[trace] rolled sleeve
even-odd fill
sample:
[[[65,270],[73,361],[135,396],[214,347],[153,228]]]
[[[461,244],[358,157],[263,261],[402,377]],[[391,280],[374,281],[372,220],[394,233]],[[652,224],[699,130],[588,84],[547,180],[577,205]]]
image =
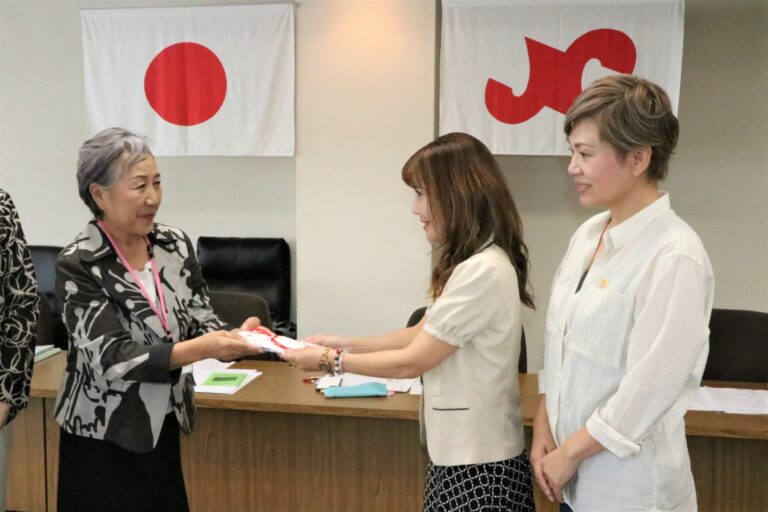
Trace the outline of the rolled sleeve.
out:
[[[613,428],[600,417],[600,411],[596,410],[586,423],[586,427],[591,436],[601,444],[606,449],[614,454],[619,458],[626,459],[635,457],[640,451],[641,445],[627,438]]]
[[[427,319],[423,331],[439,340],[458,347],[463,346],[488,327],[500,304],[504,303],[498,288],[497,269],[480,261],[467,260],[455,268],[441,295],[427,312]]]
[[[687,408],[684,391],[686,387],[698,386],[708,350],[708,319],[712,301],[712,278],[700,264],[685,256],[671,256],[660,262],[647,288],[642,295],[642,302],[630,339],[628,349],[628,370],[617,390],[592,417],[588,429],[604,446],[618,455],[632,452],[630,446],[643,440],[673,407],[681,420]]]

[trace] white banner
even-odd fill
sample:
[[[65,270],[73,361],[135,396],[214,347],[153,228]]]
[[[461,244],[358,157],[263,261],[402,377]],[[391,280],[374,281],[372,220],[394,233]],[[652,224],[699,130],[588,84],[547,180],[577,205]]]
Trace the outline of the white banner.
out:
[[[251,5],[176,8],[98,9],[81,11],[87,116],[91,133],[117,125],[149,136],[155,155],[240,155],[291,156],[294,150],[294,16],[292,3]]]
[[[564,114],[577,95],[596,78],[621,73],[638,75],[662,86],[669,95],[676,113],[678,102],[682,62],[684,7],[683,0],[453,0],[443,0],[440,76],[440,100],[439,133],[443,134],[458,131],[470,133],[484,142],[494,154],[563,155],[568,151],[563,129]]]

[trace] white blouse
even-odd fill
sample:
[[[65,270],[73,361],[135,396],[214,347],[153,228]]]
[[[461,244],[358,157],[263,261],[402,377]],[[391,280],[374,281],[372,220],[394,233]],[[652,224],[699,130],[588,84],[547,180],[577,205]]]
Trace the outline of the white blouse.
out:
[[[577,230],[554,278],[546,325],[544,370],[539,374],[539,388],[545,395],[551,429],[558,446],[583,426],[607,449],[581,462],[577,473],[564,490],[565,501],[577,512],[630,510],[657,511],[696,511],[696,498],[687,449],[683,419],[694,391],[699,385],[708,353],[708,324],[713,302],[714,278],[708,256],[695,232],[671,210],[667,193],[655,202],[604,234],[604,249],[594,261],[578,294],[576,287],[609,219],[608,211],[592,217]]]
[[[517,375],[521,333],[521,307],[516,272],[506,253],[499,247],[489,242],[488,246],[458,265],[450,276],[441,295],[427,311],[424,331],[434,337],[459,348],[440,364],[423,374],[422,425],[430,458],[438,466],[487,463],[509,459],[520,455],[524,448],[524,441]]]
[[[152,263],[150,259],[145,265],[142,271],[134,270],[135,273],[145,288],[157,307],[159,307],[159,300],[155,284],[154,275],[152,271]]]
[[[153,273],[152,270],[152,261],[150,260],[145,265],[144,269],[140,271],[135,271],[135,273],[147,291],[150,297],[152,297],[156,307],[160,308],[159,298],[157,291]],[[166,410],[166,414],[173,412],[173,400],[169,397],[168,405]]]

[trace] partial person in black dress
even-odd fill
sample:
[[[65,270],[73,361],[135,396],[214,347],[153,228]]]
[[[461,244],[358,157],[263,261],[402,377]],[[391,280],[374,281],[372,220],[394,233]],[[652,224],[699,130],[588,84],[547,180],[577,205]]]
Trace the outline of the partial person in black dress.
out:
[[[8,443],[7,426],[28,403],[34,356],[35,338],[39,301],[31,257],[14,203],[7,192],[0,190],[0,510],[4,510],[7,470]]]

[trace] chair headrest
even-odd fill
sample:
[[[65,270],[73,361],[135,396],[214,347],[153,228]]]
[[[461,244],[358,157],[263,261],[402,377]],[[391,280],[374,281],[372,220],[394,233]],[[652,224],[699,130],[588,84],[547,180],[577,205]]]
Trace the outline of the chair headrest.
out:
[[[273,321],[290,319],[291,283],[290,250],[286,240],[278,238],[199,237],[197,244],[197,255],[202,269],[203,275],[211,290],[238,291],[257,294],[264,298],[269,305]]]

